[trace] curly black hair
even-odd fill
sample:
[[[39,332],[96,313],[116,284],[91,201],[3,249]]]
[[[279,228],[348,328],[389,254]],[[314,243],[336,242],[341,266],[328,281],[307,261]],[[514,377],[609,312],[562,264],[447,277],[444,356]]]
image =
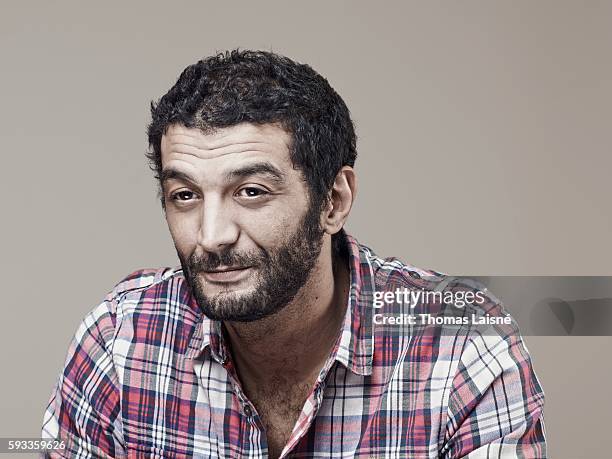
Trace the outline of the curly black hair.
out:
[[[207,132],[245,122],[257,124],[277,123],[291,135],[290,159],[294,167],[302,171],[310,193],[311,204],[322,210],[327,201],[336,175],[344,165],[353,166],[356,159],[356,135],[349,111],[345,103],[325,79],[309,66],[272,52],[244,50],[231,50],[208,57],[184,69],[174,86],[157,102],[151,102],[152,120],[148,127],[149,151],[146,155],[159,182],[161,175],[161,138],[169,126],[176,123],[189,128],[195,127]],[[160,192],[162,205],[165,209],[164,199]]]

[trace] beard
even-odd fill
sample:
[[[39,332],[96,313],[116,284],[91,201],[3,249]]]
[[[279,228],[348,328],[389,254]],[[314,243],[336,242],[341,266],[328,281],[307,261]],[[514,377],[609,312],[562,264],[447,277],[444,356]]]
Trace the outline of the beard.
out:
[[[191,289],[193,296],[203,313],[212,320],[225,321],[250,322],[270,316],[281,310],[291,302],[306,282],[320,254],[324,231],[320,228],[318,206],[311,206],[294,232],[279,247],[269,250],[259,248],[247,253],[238,253],[229,248],[218,253],[208,252],[201,256],[196,256],[195,251],[186,259],[177,251],[185,278]],[[200,272],[214,270],[220,266],[243,267],[250,267],[254,270],[255,279],[252,289],[249,293],[240,294],[229,290],[222,291],[213,296],[206,295]]]

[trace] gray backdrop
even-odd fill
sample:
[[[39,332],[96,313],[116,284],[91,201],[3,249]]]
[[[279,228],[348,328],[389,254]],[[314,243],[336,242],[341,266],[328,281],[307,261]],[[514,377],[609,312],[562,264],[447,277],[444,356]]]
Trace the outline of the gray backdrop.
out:
[[[63,362],[68,343],[82,317],[101,300],[114,283],[136,268],[178,264],[155,192],[155,185],[144,158],[149,101],[165,93],[185,66],[216,51],[236,47],[274,50],[308,63],[328,78],[350,107],[359,134],[358,195],[348,230],[381,255],[394,255],[414,265],[462,275],[612,275],[610,233],[612,229],[610,127],[612,116],[612,3],[594,1],[482,2],[231,2],[206,2],[38,3],[4,1],[0,12],[2,189],[2,303],[0,409],[0,436],[37,436],[46,403]],[[608,457],[612,337],[535,337],[525,338],[547,396],[546,426],[551,458]]]

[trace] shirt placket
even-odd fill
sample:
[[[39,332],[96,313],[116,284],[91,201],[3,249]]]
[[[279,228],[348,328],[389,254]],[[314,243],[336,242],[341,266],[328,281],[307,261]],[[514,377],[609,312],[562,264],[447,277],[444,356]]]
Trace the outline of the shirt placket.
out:
[[[241,441],[243,445],[249,445],[249,449],[250,453],[248,457],[260,458],[267,457],[263,454],[268,448],[264,425],[259,414],[254,405],[247,397],[238,378],[236,369],[229,352],[226,347],[224,342],[220,324],[216,323],[215,332],[215,340],[217,345],[211,348],[216,355],[218,361],[226,371],[229,380],[232,387],[232,391],[237,400],[241,410],[241,414],[246,418],[246,422],[250,428],[242,429],[243,433],[243,437]],[[259,433],[260,444],[252,444],[251,441],[250,429],[257,429]]]
[[[290,437],[281,454],[279,459],[285,458],[308,432],[321,406],[323,400],[323,396],[326,384],[326,378],[331,368],[336,361],[335,357],[336,349],[328,359],[320,372],[313,388],[306,401]]]

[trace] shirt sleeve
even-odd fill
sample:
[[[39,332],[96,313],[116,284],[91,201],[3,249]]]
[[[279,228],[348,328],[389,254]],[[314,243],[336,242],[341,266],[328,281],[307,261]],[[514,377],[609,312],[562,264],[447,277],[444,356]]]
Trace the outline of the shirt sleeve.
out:
[[[505,333],[497,333],[493,330],[476,332],[469,338],[463,351],[452,386],[448,408],[448,422],[446,426],[446,441],[441,454],[445,458],[547,458],[543,416],[544,392],[533,370],[530,356],[514,322],[512,326],[507,328]]]
[[[43,439],[56,439],[64,442],[65,448],[50,453],[45,457],[94,458],[125,457],[120,411],[120,394],[117,374],[114,366],[111,352],[116,320],[111,301],[105,301],[86,316],[80,325],[69,347],[65,365],[54,390],[44,416],[42,434]]]

